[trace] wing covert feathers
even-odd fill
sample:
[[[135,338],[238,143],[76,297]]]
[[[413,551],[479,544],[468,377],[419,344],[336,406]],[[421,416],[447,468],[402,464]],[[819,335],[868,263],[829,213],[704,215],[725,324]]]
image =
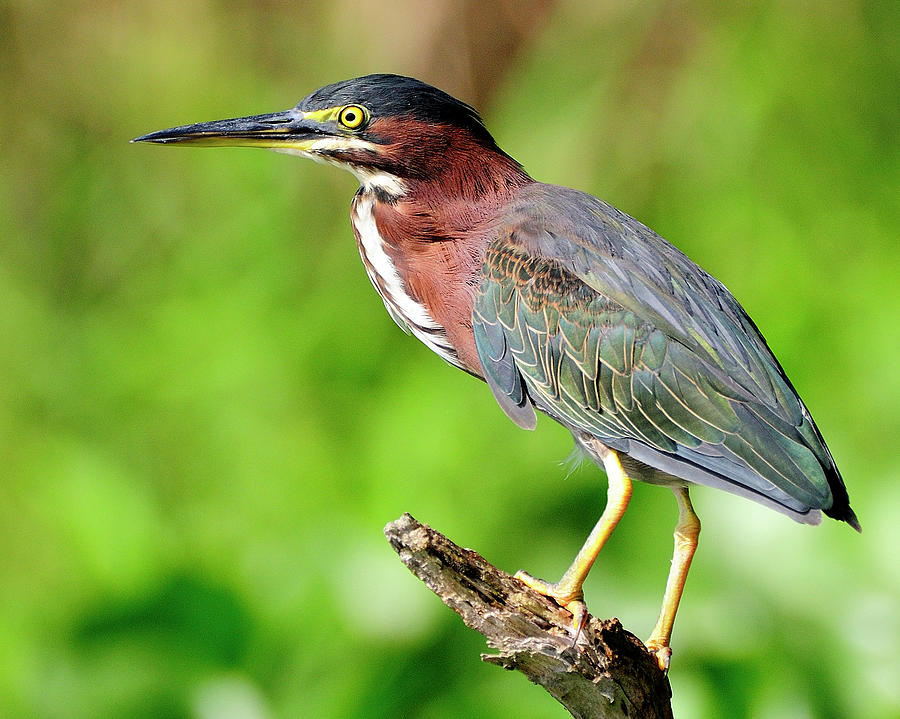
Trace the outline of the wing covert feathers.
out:
[[[674,247],[635,220],[591,196],[568,189],[535,184],[522,192],[521,202],[510,211],[504,232],[487,250],[473,316],[475,339],[486,379],[502,408],[519,426],[534,428],[533,404],[575,432],[585,432],[645,464],[687,481],[719,487],[775,507],[800,521],[815,523],[819,509],[858,528],[841,477],[812,419],[752,321],[726,289]]]

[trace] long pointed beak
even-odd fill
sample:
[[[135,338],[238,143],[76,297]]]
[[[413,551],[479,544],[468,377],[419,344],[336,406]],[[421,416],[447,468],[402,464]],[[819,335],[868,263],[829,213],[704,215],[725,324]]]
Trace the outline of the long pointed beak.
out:
[[[172,144],[177,143],[210,146],[245,146],[271,148],[291,147],[301,149],[315,141],[331,134],[323,124],[306,118],[297,108],[281,112],[186,125],[153,132],[134,138],[131,142],[147,142],[161,144]]]

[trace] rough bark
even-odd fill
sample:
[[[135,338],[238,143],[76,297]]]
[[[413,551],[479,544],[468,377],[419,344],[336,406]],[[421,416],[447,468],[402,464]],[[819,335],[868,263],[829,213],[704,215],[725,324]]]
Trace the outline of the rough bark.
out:
[[[488,644],[498,654],[482,654],[484,661],[521,672],[556,698],[574,717],[588,719],[614,717],[671,718],[671,690],[667,677],[658,667],[656,660],[636,637],[625,630],[617,619],[601,620],[591,617],[575,642],[573,637],[572,615],[548,598],[538,594],[510,575],[497,569],[475,552],[458,546],[439,533],[405,514],[385,527],[385,534],[405,565],[463,619],[466,625],[485,636]]]

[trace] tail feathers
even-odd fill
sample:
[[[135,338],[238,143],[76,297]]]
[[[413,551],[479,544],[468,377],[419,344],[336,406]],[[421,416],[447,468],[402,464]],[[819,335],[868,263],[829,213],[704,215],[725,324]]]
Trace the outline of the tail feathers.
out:
[[[861,533],[861,525],[855,513],[850,506],[848,493],[841,477],[837,469],[833,466],[831,471],[827,473],[827,478],[832,494],[833,499],[832,504],[829,508],[823,510],[826,515],[834,519],[846,522],[858,532]]]

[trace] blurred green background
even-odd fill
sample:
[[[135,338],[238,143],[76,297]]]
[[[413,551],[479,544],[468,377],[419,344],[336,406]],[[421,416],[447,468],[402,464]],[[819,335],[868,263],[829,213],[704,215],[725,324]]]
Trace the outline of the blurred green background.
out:
[[[674,634],[673,703],[679,717],[895,717],[900,715],[900,475],[898,72],[898,3],[890,2],[499,2],[247,2],[235,0],[43,2],[0,2],[0,463],[0,716],[69,719],[91,717],[268,719],[278,717],[562,717],[563,709],[524,679],[478,662],[484,644],[407,572],[380,534],[383,525],[406,510],[502,566],[553,578],[563,570],[604,506],[603,473],[586,466],[566,476],[570,438],[548,420],[528,434],[504,418],[485,386],[449,367],[395,327],[365,277],[346,218],[355,180],[335,169],[256,150],[197,150],[128,145],[129,137],[176,124],[284,109],[322,84],[379,70],[416,75],[480,106],[499,143],[537,177],[596,193],[650,225],[723,280],[754,317],[817,419],[844,474],[865,534],[830,521],[810,529],[739,498],[701,488],[694,495],[705,528]],[[652,629],[664,585],[676,512],[670,492],[639,485],[630,511],[586,584],[589,607],[644,636]]]

